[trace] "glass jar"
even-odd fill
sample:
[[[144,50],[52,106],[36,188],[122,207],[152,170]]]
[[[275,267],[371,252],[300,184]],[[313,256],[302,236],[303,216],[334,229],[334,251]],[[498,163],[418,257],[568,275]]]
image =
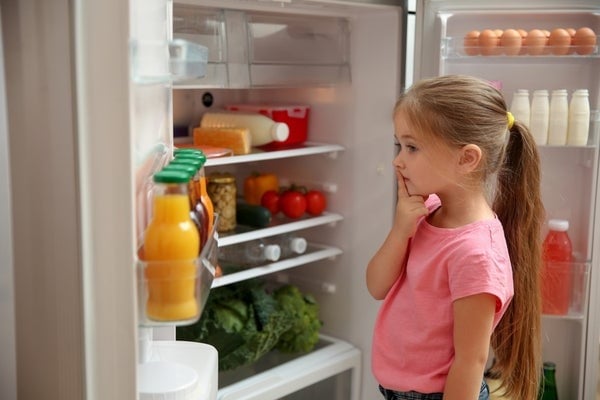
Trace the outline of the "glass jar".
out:
[[[227,232],[236,228],[236,199],[237,193],[235,177],[229,173],[213,173],[208,176],[207,192],[213,204],[214,213],[219,215],[217,226],[217,232]]]

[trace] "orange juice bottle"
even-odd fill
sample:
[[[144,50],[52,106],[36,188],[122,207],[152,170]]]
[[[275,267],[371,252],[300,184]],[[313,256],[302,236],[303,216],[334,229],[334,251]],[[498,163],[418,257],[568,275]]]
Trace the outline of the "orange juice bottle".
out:
[[[170,162],[183,163],[192,163],[199,166],[197,175],[193,178],[197,185],[198,197],[206,210],[206,214],[208,215],[208,232],[211,233],[214,222],[214,206],[207,192],[207,179],[204,172],[204,165],[206,162],[206,157],[202,151],[190,149],[181,149],[189,151],[180,151],[175,154],[175,159]]]
[[[153,196],[153,216],[145,232],[144,243],[144,255],[146,264],[145,275],[147,283],[148,297],[146,305],[146,314],[149,319],[160,321],[180,321],[194,319],[199,315],[199,309],[195,291],[197,275],[196,260],[198,256],[200,244],[199,234],[190,217],[190,203],[188,191],[189,174],[181,171],[163,170],[154,175],[155,189]]]

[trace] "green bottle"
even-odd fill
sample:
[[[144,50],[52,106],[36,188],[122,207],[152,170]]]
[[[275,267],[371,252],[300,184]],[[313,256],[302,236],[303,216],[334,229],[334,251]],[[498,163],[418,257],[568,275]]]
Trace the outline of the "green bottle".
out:
[[[543,373],[542,380],[540,384],[540,390],[538,395],[538,399],[543,400],[558,400],[558,396],[557,389],[555,373],[556,368],[556,364],[552,362],[543,362]]]

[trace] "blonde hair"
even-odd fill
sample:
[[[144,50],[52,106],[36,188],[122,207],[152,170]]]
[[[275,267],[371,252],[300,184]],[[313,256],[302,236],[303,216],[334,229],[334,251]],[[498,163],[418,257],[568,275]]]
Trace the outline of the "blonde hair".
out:
[[[541,199],[540,182],[540,162],[535,141],[526,127],[518,121],[514,122],[510,130],[506,104],[501,93],[484,80],[462,75],[451,75],[418,81],[398,101],[394,113],[401,111],[413,128],[453,146],[476,145],[480,147],[483,155],[479,171],[481,182],[489,191],[491,205],[503,226],[512,265],[514,286],[514,297],[505,314],[492,334],[491,343],[495,356],[494,364],[486,374],[500,380],[502,389],[508,397],[523,399],[536,399],[541,369],[541,309],[540,290],[541,242],[540,230],[545,214]]]

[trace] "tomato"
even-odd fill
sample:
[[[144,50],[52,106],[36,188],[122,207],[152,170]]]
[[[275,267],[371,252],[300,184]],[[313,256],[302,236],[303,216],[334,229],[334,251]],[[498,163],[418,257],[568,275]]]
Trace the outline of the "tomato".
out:
[[[277,214],[280,210],[279,204],[280,198],[279,193],[274,190],[269,190],[262,194],[260,203],[264,207],[268,209],[271,213],[273,215]]]
[[[305,197],[303,193],[293,189],[285,191],[281,194],[280,199],[279,206],[281,210],[287,217],[292,218],[298,218],[302,216],[305,212],[307,207],[307,202]]]
[[[326,207],[326,198],[322,191],[315,190],[310,190],[305,195],[307,206],[306,210],[308,214],[315,216],[321,215]]]

